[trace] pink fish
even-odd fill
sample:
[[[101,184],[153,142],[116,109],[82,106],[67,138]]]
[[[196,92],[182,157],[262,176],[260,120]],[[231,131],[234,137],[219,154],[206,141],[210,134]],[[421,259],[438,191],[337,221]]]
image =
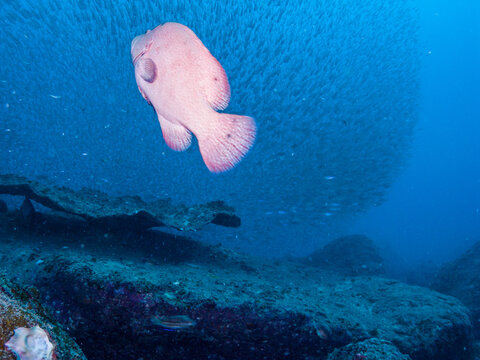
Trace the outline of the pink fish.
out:
[[[153,106],[157,114],[165,141],[170,148],[177,151],[185,151],[191,144],[192,132],[197,138],[201,154],[208,169],[213,172],[221,172],[231,169],[246,155],[255,140],[256,126],[253,117],[220,113],[215,110],[224,110],[228,105],[230,98],[230,88],[226,74],[223,68],[195,34],[186,26],[176,23],[166,23],[133,39],[131,46],[132,59],[135,69],[135,77],[140,92],[147,102]]]

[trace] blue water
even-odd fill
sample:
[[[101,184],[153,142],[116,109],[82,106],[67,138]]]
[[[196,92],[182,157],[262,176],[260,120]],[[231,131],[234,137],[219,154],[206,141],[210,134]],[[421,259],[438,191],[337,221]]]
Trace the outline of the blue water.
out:
[[[387,201],[381,206],[370,210],[367,215],[357,218],[354,231],[366,232],[380,241],[388,242],[405,260],[415,263],[424,261],[441,262],[453,259],[473,243],[480,240],[480,72],[478,68],[480,61],[480,3],[472,1],[466,1],[453,6],[451,2],[426,0],[418,3],[421,14],[420,33],[422,54],[420,106],[421,110],[410,159],[407,167],[395,181],[387,196]]]
[[[313,1],[295,2],[223,1],[134,1],[84,0],[78,1],[4,0],[0,6],[0,171],[35,177],[45,175],[59,184],[75,188],[86,186],[115,194],[137,194],[148,200],[169,197],[176,202],[189,204],[220,199],[235,207],[243,222],[239,229],[224,229],[212,225],[192,237],[267,256],[304,255],[339,235],[362,232],[411,262],[446,259],[480,237],[479,92],[479,6],[472,0],[453,5],[445,1]],[[225,174],[213,175],[204,166],[196,144],[183,154],[167,148],[154,113],[137,91],[130,56],[130,43],[133,37],[166,21],[182,22],[193,30],[225,68],[233,93],[228,112],[253,116],[257,120],[258,138],[252,150],[236,168]]]

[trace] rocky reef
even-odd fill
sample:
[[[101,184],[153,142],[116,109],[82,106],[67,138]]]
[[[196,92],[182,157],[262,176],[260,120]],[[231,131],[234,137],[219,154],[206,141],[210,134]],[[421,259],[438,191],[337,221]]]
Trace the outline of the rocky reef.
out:
[[[480,339],[480,248],[480,242],[477,242],[467,251],[456,260],[446,264],[440,269],[431,287],[440,292],[454,296],[461,300],[463,304],[467,306],[470,311],[472,316],[475,335],[477,339]]]
[[[85,189],[78,191],[52,186],[11,175],[0,176],[0,193],[25,196],[20,210],[0,212],[0,263],[9,280],[2,278],[1,291],[22,305],[25,314],[39,320],[10,322],[2,328],[11,336],[15,327],[38,325],[49,333],[58,346],[58,358],[83,359],[81,352],[65,332],[72,337],[90,360],[155,358],[170,359],[328,359],[350,358],[355,359],[469,360],[473,358],[472,325],[466,308],[456,299],[427,289],[376,276],[383,273],[382,260],[370,239],[358,235],[337,239],[309,257],[300,261],[258,259],[215,246],[208,246],[184,236],[169,234],[149,229],[160,224],[181,229],[195,230],[210,222],[239,225],[239,220],[230,208],[219,202],[191,208],[175,207],[168,202],[146,203],[138,197],[109,198],[106,194]],[[30,199],[50,208],[51,212],[40,213],[34,209]],[[13,292],[10,280],[19,285],[15,289],[32,289],[25,292]],[[61,346],[70,340],[71,350]],[[66,351],[74,351],[78,358],[68,355]]]
[[[40,236],[0,218],[0,257],[4,270],[23,286],[35,286],[43,303],[76,341],[90,360],[155,358],[170,359],[323,359],[358,351],[359,357],[382,351],[407,355],[413,360],[468,360],[473,358],[472,326],[466,308],[456,299],[430,290],[375,276],[349,276],[296,262],[255,259],[220,247],[207,246],[182,236],[174,236],[151,230],[140,233],[131,231],[95,233],[61,232]],[[357,344],[372,338],[379,339],[380,343],[373,340],[362,345]]]
[[[40,295],[35,288],[29,287],[24,289],[6,279],[5,275],[0,273],[0,359],[5,360],[13,360],[17,358],[14,353],[8,350],[4,346],[13,335],[15,330],[22,327],[31,327],[38,326],[47,332],[54,347],[53,351],[55,360],[86,360],[85,356],[79,347],[67,333],[49,314],[40,303]]]
[[[168,200],[158,200],[154,202],[147,203],[137,196],[112,197],[102,192],[84,188],[79,191],[46,183],[28,179],[24,177],[10,174],[2,174],[0,178],[0,194],[20,195],[37,202],[48,208],[63,213],[63,215],[56,214],[53,216],[37,214],[38,219],[31,219],[39,224],[48,221],[58,224],[59,216],[65,224],[81,227],[83,221],[85,227],[98,227],[107,230],[115,230],[127,228],[141,230],[153,227],[164,226],[172,227],[181,230],[197,230],[209,223],[233,227],[240,227],[240,219],[234,213],[234,209],[219,201],[189,207],[182,205],[175,206]],[[65,214],[71,215],[65,218]]]
[[[393,344],[387,341],[373,338],[356,343],[353,343],[341,348],[335,350],[328,356],[327,360],[344,360],[348,359],[355,360],[411,360],[410,356],[401,354]]]

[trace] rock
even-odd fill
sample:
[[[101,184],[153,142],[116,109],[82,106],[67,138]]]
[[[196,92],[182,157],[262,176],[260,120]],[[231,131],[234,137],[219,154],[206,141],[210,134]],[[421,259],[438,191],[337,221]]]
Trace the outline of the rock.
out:
[[[1,200],[0,201],[0,213],[7,213],[8,211],[8,207],[5,201]]]
[[[0,359],[5,360],[12,360],[16,359],[14,353],[8,350],[4,346],[7,342],[14,334],[14,330],[20,327],[33,327],[37,325],[48,333],[51,341],[54,345],[54,352],[57,360],[86,360],[86,358],[78,346],[56,322],[51,317],[40,304],[37,290],[33,288],[25,290],[15,285],[2,274],[0,277]]]
[[[480,360],[480,340],[476,340],[478,341],[475,341],[474,346],[475,360]]]
[[[137,196],[112,197],[102,192],[88,189],[83,189],[79,191],[74,191],[68,188],[45,184],[19,176],[9,174],[0,176],[0,194],[20,195],[37,202],[51,209],[79,216],[88,221],[88,225],[111,231],[121,229],[137,229],[142,230],[153,227],[162,226],[167,226],[182,230],[197,230],[209,223],[231,227],[240,227],[240,220],[234,213],[234,209],[226,205],[221,201],[210,202],[206,204],[189,207],[182,205],[174,205],[168,200],[159,200],[147,203]]]
[[[466,309],[457,299],[422,288],[379,277],[347,277],[294,262],[259,260],[217,247],[207,246],[186,238],[156,232],[107,234],[98,238],[77,233],[66,236],[37,237],[12,230],[5,235],[9,241],[0,241],[0,260],[4,268],[24,285],[35,285],[39,290],[43,302],[55,315],[56,320],[68,327],[89,359],[213,359],[323,359],[335,349],[374,337],[393,343],[400,351],[415,360],[472,360],[472,328]],[[157,319],[177,319],[173,327],[163,328]],[[192,319],[184,327],[178,319]]]
[[[411,360],[410,356],[401,354],[399,350],[390,342],[379,339],[373,338],[361,342],[350,344],[344,347],[334,350],[327,358],[327,360],[400,360]]]
[[[470,310],[473,321],[474,331],[476,338],[480,339],[480,248],[480,242],[477,242],[467,251],[456,260],[445,265],[439,271],[431,287],[440,292],[454,296],[462,301]]]
[[[305,258],[300,260],[304,263],[313,266],[331,270],[350,276],[361,275],[379,275],[385,272],[383,264],[383,260],[374,244],[372,240],[363,235],[351,235],[338,238],[334,240]]]

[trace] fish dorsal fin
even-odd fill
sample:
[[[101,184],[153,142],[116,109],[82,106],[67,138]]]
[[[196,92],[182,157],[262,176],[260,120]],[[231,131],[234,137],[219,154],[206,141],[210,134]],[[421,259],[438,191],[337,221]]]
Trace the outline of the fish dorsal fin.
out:
[[[192,134],[188,129],[183,126],[179,124],[175,124],[169,121],[157,112],[158,118],[160,124],[164,139],[167,145],[172,149],[176,151],[183,151],[187,149],[191,144]]]
[[[207,53],[205,57],[206,63],[202,65],[204,70],[202,80],[201,80],[204,93],[209,104],[216,110],[223,110],[228,106],[230,98],[230,88],[227,76],[225,71],[221,65],[211,54],[208,49],[204,48]]]
[[[210,106],[216,110],[223,110],[228,106],[230,99],[230,87],[226,73],[219,61],[214,57],[201,41],[191,30],[187,28],[187,36],[189,36],[190,43],[198,54],[202,55],[196,58],[200,74],[199,82],[205,97]]]
[[[154,81],[156,77],[157,71],[155,63],[152,59],[148,58],[140,58],[137,62],[135,66],[137,69],[139,76],[144,80],[150,83]]]
[[[210,106],[216,110],[223,110],[227,107],[230,100],[230,88],[226,73],[222,66],[192,30],[183,25],[175,23],[168,23],[163,26],[168,29],[172,36],[176,37],[185,41],[186,47],[195,59],[196,65],[195,69],[198,74],[197,80],[203,95]]]

